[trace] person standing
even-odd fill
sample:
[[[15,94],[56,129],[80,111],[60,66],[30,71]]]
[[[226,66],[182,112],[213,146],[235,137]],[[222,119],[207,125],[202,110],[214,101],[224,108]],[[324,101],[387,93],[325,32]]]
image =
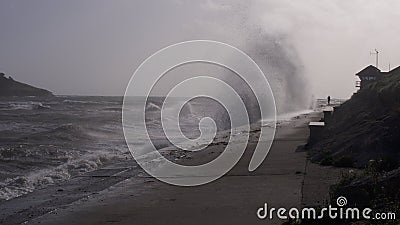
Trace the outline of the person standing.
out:
[[[330,105],[331,97],[332,96],[329,96],[327,97],[328,105]]]

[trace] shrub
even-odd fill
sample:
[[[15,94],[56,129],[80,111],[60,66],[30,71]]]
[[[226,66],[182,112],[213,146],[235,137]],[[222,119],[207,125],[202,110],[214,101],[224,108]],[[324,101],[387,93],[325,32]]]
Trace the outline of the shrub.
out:
[[[354,163],[354,161],[352,157],[350,156],[342,156],[334,160],[333,165],[337,167],[352,167]]]

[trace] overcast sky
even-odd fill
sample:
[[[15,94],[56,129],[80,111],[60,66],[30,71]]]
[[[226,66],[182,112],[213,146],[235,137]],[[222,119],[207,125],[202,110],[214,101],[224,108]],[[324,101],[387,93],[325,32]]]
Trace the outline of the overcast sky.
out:
[[[364,67],[375,62],[375,58],[369,54],[376,47],[380,52],[380,68],[387,71],[389,63],[394,67],[400,65],[399,37],[400,1],[394,0],[379,1],[373,0],[332,1],[310,0],[292,1],[288,0],[246,1],[186,1],[182,0],[138,1],[103,1],[97,0],[85,1],[77,0],[59,1],[45,0],[26,1],[2,0],[0,6],[0,70],[20,81],[48,89],[57,94],[71,95],[122,95],[131,75],[140,63],[153,53],[161,48],[177,42],[194,39],[213,39],[235,45],[247,45],[253,40],[248,38],[252,25],[268,35],[285,38],[283,43],[300,59],[298,65],[304,69],[304,77],[309,83],[313,94],[317,97],[325,97],[329,95],[339,98],[348,98],[355,90],[355,73]]]

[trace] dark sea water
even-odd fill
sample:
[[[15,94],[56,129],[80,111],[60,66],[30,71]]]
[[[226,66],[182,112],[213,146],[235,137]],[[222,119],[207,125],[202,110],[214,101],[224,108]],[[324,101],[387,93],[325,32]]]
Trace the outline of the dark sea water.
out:
[[[20,196],[46,186],[63,182],[73,177],[108,165],[126,160],[132,159],[124,138],[121,119],[123,97],[99,97],[57,96],[48,98],[24,97],[4,98],[0,100],[0,199],[7,200]],[[198,100],[185,105],[180,116],[180,128],[187,137],[196,137],[200,134],[198,126],[199,120],[204,116],[216,116],[217,125],[226,129],[227,121],[220,118],[225,118],[223,110],[218,110],[219,105],[214,102]],[[151,98],[146,105],[146,122],[150,136],[154,144],[158,149],[167,147],[171,143],[164,136],[160,120],[160,111],[163,102],[161,98]],[[143,131],[139,131],[133,135],[139,144],[145,139]],[[132,110],[140,110],[133,103]],[[144,100],[138,98],[138,103]]]
[[[124,140],[121,123],[121,111],[122,97],[78,97],[66,96],[64,97],[40,98],[31,97],[0,99],[0,199],[10,199],[32,191],[37,188],[64,181],[73,176],[94,170],[101,166],[128,158],[130,154]]]

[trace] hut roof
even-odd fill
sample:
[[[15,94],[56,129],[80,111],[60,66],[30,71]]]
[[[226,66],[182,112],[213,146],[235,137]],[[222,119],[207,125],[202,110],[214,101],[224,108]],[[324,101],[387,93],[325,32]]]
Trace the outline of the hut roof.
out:
[[[356,76],[362,77],[369,76],[378,76],[382,75],[380,70],[377,67],[370,65],[369,66],[365,68],[356,74]]]

